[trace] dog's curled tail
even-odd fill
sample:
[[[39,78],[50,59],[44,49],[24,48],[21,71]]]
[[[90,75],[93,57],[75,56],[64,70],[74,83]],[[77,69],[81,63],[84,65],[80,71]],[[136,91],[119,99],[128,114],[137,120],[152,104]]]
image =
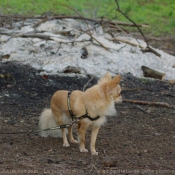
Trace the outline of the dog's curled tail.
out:
[[[59,125],[57,124],[55,119],[52,113],[51,109],[45,108],[47,109],[44,109],[39,118],[39,126],[40,130],[44,130],[45,129],[55,127]],[[56,137],[62,137],[61,132],[61,130],[60,129],[56,129],[56,130],[45,131],[41,131],[40,134],[43,137],[47,137],[49,136],[54,137],[58,138]]]

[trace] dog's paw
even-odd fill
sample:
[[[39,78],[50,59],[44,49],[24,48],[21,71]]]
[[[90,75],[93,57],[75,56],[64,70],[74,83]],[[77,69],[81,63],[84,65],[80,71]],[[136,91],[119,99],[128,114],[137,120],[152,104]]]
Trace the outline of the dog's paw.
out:
[[[69,143],[65,143],[64,142],[63,147],[69,147],[70,146]]]
[[[89,151],[85,148],[81,149],[83,148],[80,148],[80,152],[87,152]]]
[[[74,140],[70,140],[71,143],[76,143],[74,144],[78,143],[78,141],[73,139]]]
[[[98,155],[98,152],[94,151],[91,151],[91,155]]]

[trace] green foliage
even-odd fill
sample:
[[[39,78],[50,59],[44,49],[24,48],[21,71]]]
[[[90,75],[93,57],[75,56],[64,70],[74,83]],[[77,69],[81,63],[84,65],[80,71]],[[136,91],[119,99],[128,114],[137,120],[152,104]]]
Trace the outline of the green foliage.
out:
[[[34,16],[32,15],[42,14],[45,12],[51,12],[56,14],[60,14],[77,15],[75,12],[59,4],[64,4],[69,6],[80,12],[83,16],[90,17],[102,17],[119,20],[126,21],[128,22],[128,20],[115,10],[117,6],[115,0],[101,0],[97,1],[91,0],[83,0],[79,1],[71,0],[0,0],[0,14],[14,14],[27,15]],[[152,26],[144,32],[149,32],[154,31],[154,35],[160,36],[163,33],[169,35],[175,33],[175,11],[174,13],[175,5],[175,0],[165,0],[167,1],[159,0],[118,0],[120,7],[120,9],[124,12],[132,19],[137,23],[147,24]]]
[[[152,82],[152,80],[147,78],[141,78],[139,79],[141,83],[143,83],[148,84]]]

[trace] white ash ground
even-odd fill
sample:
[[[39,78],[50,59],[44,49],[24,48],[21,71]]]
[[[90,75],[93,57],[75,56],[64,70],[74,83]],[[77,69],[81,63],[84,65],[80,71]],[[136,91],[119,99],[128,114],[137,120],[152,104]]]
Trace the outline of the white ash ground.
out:
[[[161,72],[166,73],[165,79],[169,80],[171,79],[175,79],[175,68],[172,67],[175,65],[175,57],[156,49],[157,52],[161,54],[161,59],[152,53],[142,53],[139,47],[135,47],[124,43],[117,43],[110,41],[111,36],[103,31],[102,27],[91,23],[85,24],[86,23],[70,19],[63,20],[56,20],[48,21],[35,28],[33,26],[38,20],[26,20],[23,27],[21,29],[22,22],[14,23],[15,27],[13,30],[1,29],[1,31],[8,33],[13,33],[13,37],[6,35],[0,35],[0,56],[3,57],[3,55],[9,54],[11,56],[7,59],[1,59],[3,62],[8,61],[15,61],[21,64],[27,64],[41,71],[41,74],[59,74],[63,75],[63,70],[68,66],[75,66],[81,68],[81,75],[92,74],[98,77],[102,76],[108,71],[113,74],[125,74],[129,72],[138,77],[143,77],[143,73],[141,69],[143,65]],[[20,34],[32,34],[50,35],[52,40],[47,40],[36,38],[26,38],[20,37]],[[91,41],[91,37],[83,31],[87,31],[90,27],[92,36],[98,40],[102,45],[108,48],[108,51],[95,40]],[[86,59],[81,59],[82,53],[81,48],[85,46],[88,52],[88,55]],[[126,37],[124,38],[138,44],[137,39]],[[138,40],[142,46],[146,46],[145,42]],[[63,35],[63,31],[69,33],[68,35]],[[65,74],[68,75],[73,76],[76,74]]]

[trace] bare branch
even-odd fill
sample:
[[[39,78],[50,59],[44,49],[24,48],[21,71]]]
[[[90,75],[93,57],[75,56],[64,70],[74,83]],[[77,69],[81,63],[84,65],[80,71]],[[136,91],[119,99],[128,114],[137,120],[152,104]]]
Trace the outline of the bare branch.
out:
[[[42,16],[12,16],[4,15],[0,15],[0,17],[10,18],[19,19],[17,18],[21,19],[19,18],[26,19],[39,19],[44,20],[48,19],[46,20],[59,19],[68,19],[66,18],[75,19],[84,20],[94,22],[99,24],[108,23],[120,25],[124,26],[128,26],[135,27],[132,23],[128,23],[119,21],[112,21],[108,19],[97,18],[93,19],[94,18],[89,18],[83,17],[83,18],[80,16],[70,16],[66,15],[62,16],[52,16],[48,17]],[[148,27],[148,25],[138,24],[136,24],[140,27]]]
[[[106,47],[94,37],[92,35],[89,27],[88,24],[85,19],[79,12],[72,8],[66,5],[62,4],[59,5],[65,6],[65,7],[70,9],[71,10],[72,10],[79,15],[82,19],[82,21],[83,19],[86,25],[87,25],[88,31],[89,32],[84,32],[87,34],[94,40],[99,44],[101,45],[99,46],[102,46],[105,50],[109,51],[110,50]]]
[[[158,53],[156,52],[158,51],[153,50],[155,49],[150,48],[148,40],[145,36],[144,34],[138,25],[130,18],[121,10],[120,11],[120,7],[118,1],[119,0],[115,0],[115,1],[117,5],[117,9],[116,10],[120,13],[127,19],[134,24],[134,25],[138,30],[142,36],[145,41],[147,46],[146,49],[142,49],[143,52],[151,52],[160,57],[162,56]]]
[[[64,4],[59,4],[61,5],[67,8],[68,8],[73,11],[80,16],[87,26],[87,27],[90,33],[90,30],[88,24],[82,15],[76,10],[71,7],[68,6]]]
[[[113,38],[109,40],[114,41],[119,41],[133,46],[142,48],[143,50],[144,46],[142,46],[134,42],[132,42],[128,40],[120,38]]]
[[[127,103],[131,103],[145,105],[161,106],[164,107],[169,107],[171,106],[167,103],[163,102],[157,102],[143,101],[137,100],[123,99],[123,102]]]
[[[94,78],[94,76],[92,76],[92,78],[84,85],[83,90],[84,92],[85,90],[88,85]]]

